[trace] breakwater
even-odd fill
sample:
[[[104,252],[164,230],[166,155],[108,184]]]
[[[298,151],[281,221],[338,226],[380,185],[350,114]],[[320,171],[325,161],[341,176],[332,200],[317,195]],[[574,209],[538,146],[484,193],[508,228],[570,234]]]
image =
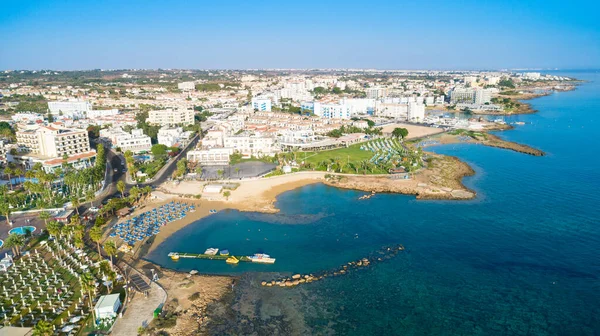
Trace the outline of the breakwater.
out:
[[[336,277],[348,274],[353,271],[366,268],[372,265],[389,260],[397,256],[399,252],[401,252],[405,250],[404,246],[400,244],[396,245],[390,246],[385,246],[366,257],[353,261],[332,269],[315,273],[305,274],[295,274],[290,277],[283,277],[261,282],[261,286],[272,287],[292,287],[317,281],[332,277]]]

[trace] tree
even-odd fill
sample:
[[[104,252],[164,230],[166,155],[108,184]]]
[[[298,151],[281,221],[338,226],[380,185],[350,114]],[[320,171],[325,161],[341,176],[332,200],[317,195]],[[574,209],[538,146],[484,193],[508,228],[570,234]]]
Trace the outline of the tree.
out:
[[[13,173],[13,169],[14,165],[11,163],[9,163],[4,169],[4,174],[7,175],[10,187],[11,191],[12,189],[12,183],[11,176]]]
[[[49,212],[43,211],[39,213],[39,218],[43,220],[46,226],[48,225],[48,219],[50,219],[52,217]]]
[[[13,252],[14,255],[16,256],[20,255],[20,249],[25,243],[25,241],[24,236],[16,234],[17,233],[12,233],[6,238],[5,245],[6,248],[11,248]]]
[[[160,144],[156,144],[151,147],[151,151],[155,158],[165,157],[167,155],[167,151],[168,147],[165,145]]]
[[[179,177],[183,176],[186,174],[187,170],[187,166],[188,162],[187,159],[183,158],[184,159],[179,160],[176,165],[176,176]]]
[[[113,268],[113,256],[117,254],[117,249],[116,245],[113,241],[109,241],[104,244],[104,249],[107,255],[110,257],[110,261],[111,269]]]
[[[56,237],[61,234],[62,223],[61,223],[57,221],[52,221],[47,224],[46,229],[50,235]]]
[[[97,245],[98,253],[101,257],[102,256],[100,248],[100,241],[102,238],[102,230],[100,226],[96,225],[90,230],[89,235],[90,239],[96,243]]]
[[[94,310],[92,306],[93,299],[96,286],[95,285],[95,279],[91,273],[90,272],[86,272],[79,278],[81,285],[82,290],[88,293],[89,299],[88,297],[88,301],[89,307],[92,312],[92,314],[94,314]],[[96,318],[94,315],[92,319],[95,326],[96,323]]]
[[[94,206],[93,205],[93,202],[95,198],[95,194],[93,190],[94,189],[88,189],[85,194],[85,199],[90,202],[90,207]]]
[[[44,320],[40,320],[35,326],[33,330],[33,336],[49,336],[53,335],[53,331],[51,323]]]
[[[6,200],[2,202],[0,202],[0,213],[5,216],[7,224],[10,225],[10,219],[9,217],[12,211],[7,201]]]
[[[224,191],[223,194],[223,196],[227,199],[231,196],[231,192],[227,190],[228,191]]]
[[[79,212],[78,208],[80,205],[79,197],[75,196],[71,197],[71,203],[74,208],[75,209],[77,214],[79,214]]]
[[[405,128],[394,128],[393,132],[392,130],[392,135],[397,138],[401,138],[404,139],[408,134],[408,130]]]
[[[224,174],[224,170],[220,169],[218,171],[217,169],[217,174],[219,179],[221,179],[222,178]]]
[[[126,187],[125,183],[121,180],[119,180],[116,186],[118,191],[121,193],[122,197],[124,197],[124,192]]]

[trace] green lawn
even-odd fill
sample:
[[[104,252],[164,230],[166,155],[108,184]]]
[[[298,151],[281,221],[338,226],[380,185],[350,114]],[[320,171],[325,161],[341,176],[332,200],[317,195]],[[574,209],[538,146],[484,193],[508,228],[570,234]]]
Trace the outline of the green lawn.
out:
[[[361,143],[344,148],[315,152],[300,152],[296,154],[297,162],[304,162],[303,169],[326,171],[328,164],[332,171],[340,172],[340,168],[337,164],[341,165],[341,172],[356,174],[358,168],[358,173],[377,174],[385,174],[389,169],[394,167],[392,160],[380,164],[368,163],[377,153],[367,150],[362,150],[360,146],[364,146],[368,143]],[[400,148],[398,141],[393,139],[394,147]],[[382,140],[374,140],[371,142],[377,142]],[[397,157],[393,160],[398,160],[401,158]]]

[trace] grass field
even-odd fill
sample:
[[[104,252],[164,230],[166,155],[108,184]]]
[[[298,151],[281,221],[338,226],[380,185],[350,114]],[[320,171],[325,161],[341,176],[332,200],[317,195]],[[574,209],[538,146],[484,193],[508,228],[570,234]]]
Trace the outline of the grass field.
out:
[[[330,171],[357,174],[355,173],[376,174],[386,174],[390,168],[396,167],[392,161],[376,164],[369,161],[377,154],[371,151],[360,149],[367,143],[362,143],[349,146],[349,147],[317,152],[301,152],[296,154],[296,162],[303,162],[304,169],[326,171],[329,166]],[[398,142],[394,140],[396,146],[400,147]],[[372,142],[377,142],[377,139]]]

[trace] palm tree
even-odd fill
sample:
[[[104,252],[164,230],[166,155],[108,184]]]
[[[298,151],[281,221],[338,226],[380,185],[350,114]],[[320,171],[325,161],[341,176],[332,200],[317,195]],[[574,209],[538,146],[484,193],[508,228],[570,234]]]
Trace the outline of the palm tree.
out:
[[[96,226],[96,224],[89,232],[89,236],[92,241],[96,242],[99,256],[100,255],[101,257],[102,255],[100,248],[100,244],[99,243],[102,238],[102,230],[100,226]]]
[[[79,197],[75,196],[74,196],[72,197],[71,198],[71,203],[72,205],[75,209],[77,214],[79,214],[78,208],[80,205]]]
[[[12,211],[8,202],[5,200],[4,202],[0,202],[0,213],[4,215],[6,217],[6,221],[9,226],[10,224],[10,219],[9,217]]]
[[[23,236],[18,234],[12,233],[7,238],[5,242],[5,247],[13,249],[12,250],[14,255],[16,256],[20,255],[20,248],[25,244],[25,240]]]
[[[85,200],[89,202],[90,202],[90,207],[94,206],[93,205],[93,202],[95,198],[95,194],[93,190],[94,189],[88,189],[85,194]]]
[[[35,326],[33,330],[33,336],[49,336],[53,335],[53,331],[51,323],[43,320],[40,320]]]
[[[48,225],[48,219],[50,219],[52,217],[49,212],[43,211],[39,213],[39,218],[43,220],[46,226]]]
[[[217,169],[217,174],[219,179],[221,179],[223,177],[224,171],[225,170],[220,169],[218,171]]]
[[[5,173],[8,177],[9,184],[10,186],[11,191],[12,189],[12,183],[11,176],[13,173],[13,164],[9,163],[4,169],[4,175]]]
[[[240,169],[241,168],[237,167],[234,169],[236,174],[237,174],[237,175],[239,179],[239,175]]]
[[[116,245],[113,241],[109,241],[104,244],[104,250],[109,257],[110,257],[110,261],[111,269],[113,268],[113,256],[117,254],[117,249]]]
[[[95,279],[91,273],[90,272],[86,272],[79,278],[81,285],[82,290],[88,293],[89,297],[88,303],[89,307],[92,312],[93,315],[94,311],[92,305],[93,298],[95,290]],[[93,322],[95,326],[95,323],[96,317],[94,316],[93,317]]]
[[[46,225],[46,229],[51,236],[57,237],[61,232],[62,225],[60,222],[56,221],[52,221]]]
[[[119,180],[116,185],[118,191],[121,193],[122,197],[124,197],[124,192],[126,187],[125,183],[121,180]]]

